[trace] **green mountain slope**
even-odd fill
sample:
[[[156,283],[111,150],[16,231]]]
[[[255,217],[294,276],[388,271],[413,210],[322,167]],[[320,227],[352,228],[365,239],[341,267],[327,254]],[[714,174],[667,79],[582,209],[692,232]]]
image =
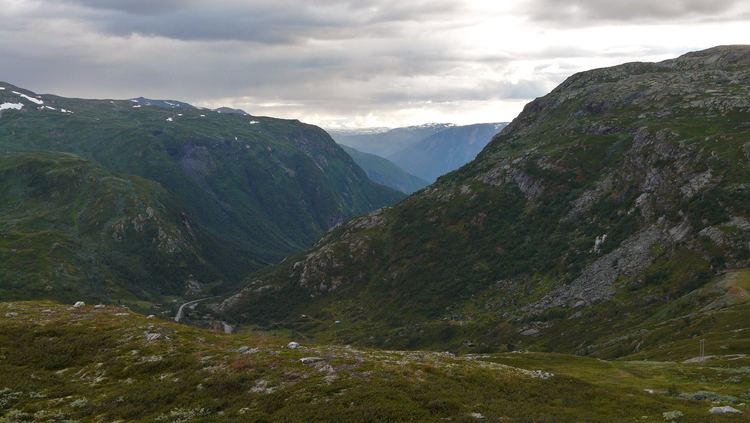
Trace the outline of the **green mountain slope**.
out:
[[[221,277],[200,278],[200,274],[213,274],[207,270],[192,273],[196,283],[207,285],[219,282],[230,283],[265,264],[275,262],[306,247],[331,227],[355,215],[362,214],[402,199],[402,194],[373,183],[353,161],[322,129],[295,121],[221,113],[189,107],[165,108],[166,101],[149,107],[137,99],[128,101],[70,99],[47,95],[43,96],[0,82],[0,152],[62,152],[74,154],[106,172],[126,179],[141,178],[168,192],[176,213],[169,214],[171,225],[178,227],[188,220],[192,228],[201,234],[202,260],[184,258],[186,268],[192,268],[199,263],[207,269],[219,268]],[[162,280],[159,272],[148,271],[121,281],[129,286],[136,283],[152,287],[153,292],[161,291]],[[60,203],[57,207],[69,207],[73,213],[87,213],[93,199],[77,198],[75,204]],[[128,244],[131,260],[143,261],[150,251]],[[3,189],[8,192],[8,201],[27,201],[15,196],[18,192],[3,180]],[[37,225],[32,211],[28,217],[28,227]],[[98,261],[110,251],[96,249],[102,253],[90,259]],[[74,190],[75,186],[58,186],[58,190]],[[71,250],[93,248],[85,243]],[[33,252],[41,256],[46,250],[37,247]],[[102,208],[117,209],[118,204],[106,204]],[[196,285],[185,278],[184,285]],[[80,197],[93,195],[85,190]]]
[[[525,353],[457,356],[448,353],[381,351],[339,346],[302,345],[296,349],[286,348],[287,340],[252,334],[230,336],[147,318],[120,307],[67,307],[49,303],[0,303],[0,421],[120,421],[137,422],[352,421],[431,422],[438,421],[603,422],[665,421],[665,416],[679,416],[679,422],[724,422],[747,421],[750,384],[745,376],[750,362],[746,357],[717,357],[705,363],[686,363],[643,361],[607,361],[554,354]],[[746,415],[711,415],[710,409],[728,406]]]
[[[508,124],[505,123],[486,123],[462,126],[455,126],[444,129],[387,157],[389,159],[405,170],[426,180],[434,182],[437,178],[454,170],[473,160],[492,139],[498,133]]]
[[[724,278],[744,279],[744,269],[750,266],[750,165],[750,46],[728,46],[698,52],[660,63],[633,63],[575,74],[548,95],[534,101],[469,164],[394,207],[352,221],[330,232],[305,254],[252,276],[244,289],[222,303],[221,309],[238,320],[342,342],[405,348],[425,347],[471,351],[530,348],[614,357],[637,353],[644,344],[696,346],[698,337],[709,329],[722,334],[719,343],[739,337],[747,320],[746,289]],[[740,342],[735,347],[746,354],[749,346]]]
[[[408,194],[412,193],[427,186],[427,182],[404,171],[396,165],[388,160],[373,154],[364,153],[353,148],[341,145],[345,152],[350,155],[355,162],[365,171],[370,179],[375,182]]]
[[[0,155],[0,268],[0,297],[7,299],[46,298],[74,301],[81,298],[116,299],[133,304],[140,300],[155,300],[164,294],[184,295],[186,280],[195,279],[219,283],[224,275],[208,264],[205,248],[209,246],[178,207],[175,200],[159,184],[137,177],[118,177],[91,163],[71,154],[36,152]]]

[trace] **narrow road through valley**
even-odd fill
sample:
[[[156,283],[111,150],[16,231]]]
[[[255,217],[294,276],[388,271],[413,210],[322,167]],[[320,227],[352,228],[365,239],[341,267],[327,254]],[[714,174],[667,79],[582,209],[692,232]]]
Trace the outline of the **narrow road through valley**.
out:
[[[195,300],[188,302],[185,303],[180,306],[174,320],[179,323],[182,318],[184,314],[184,308],[191,305],[196,304],[203,301],[208,300],[212,298],[217,298],[215,297],[207,297],[201,299]]]

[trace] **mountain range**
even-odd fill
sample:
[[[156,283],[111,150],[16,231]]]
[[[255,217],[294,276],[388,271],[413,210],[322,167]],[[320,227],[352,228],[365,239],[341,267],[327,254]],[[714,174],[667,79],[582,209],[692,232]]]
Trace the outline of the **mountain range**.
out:
[[[169,296],[204,295],[241,279],[246,274],[302,250],[330,228],[352,217],[391,204],[404,197],[401,193],[370,182],[365,173],[322,129],[300,122],[201,109],[180,102],[142,99],[122,100],[85,100],[38,94],[0,82],[0,161],[5,176],[2,185],[2,236],[0,292],[7,298],[45,297],[65,300],[78,299],[157,301]]]
[[[360,134],[352,130],[345,131],[329,130],[335,140],[340,144],[387,159],[408,173],[433,183],[437,178],[454,170],[473,160],[476,156],[507,123],[486,123],[460,126],[449,124],[429,124],[385,130],[381,129],[364,129]]]
[[[386,158],[432,135],[455,125],[447,123],[431,123],[422,125],[396,128],[367,128],[359,130],[347,130],[327,129],[327,131],[337,143],[351,147],[363,152],[372,154]]]
[[[388,158],[403,169],[428,181],[433,182],[439,177],[461,167],[475,158],[493,138],[497,134],[505,127],[508,123],[488,123],[449,127],[433,134],[395,153],[391,154]]]

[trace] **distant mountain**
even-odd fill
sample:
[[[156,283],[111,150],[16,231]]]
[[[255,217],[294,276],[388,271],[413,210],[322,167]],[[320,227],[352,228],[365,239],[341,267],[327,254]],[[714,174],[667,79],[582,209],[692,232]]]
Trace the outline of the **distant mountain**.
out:
[[[342,147],[367,174],[370,179],[375,182],[408,194],[412,193],[428,185],[428,182],[406,172],[392,162],[377,155],[361,152],[351,147],[341,145]]]
[[[152,106],[161,108],[166,109],[196,109],[193,105],[183,102],[174,100],[166,100],[150,99],[142,97],[140,97],[129,100],[139,106]]]
[[[472,160],[507,123],[485,123],[462,126],[450,124],[430,124],[385,130],[378,128],[363,129],[359,132],[355,130],[327,130],[339,144],[351,147],[359,151],[376,155],[388,159],[407,172],[431,183],[438,177],[456,169]]]
[[[334,134],[337,136],[349,136],[368,135],[384,133],[389,131],[393,128],[383,127],[371,127],[367,128],[346,128],[326,129],[328,133]]]
[[[221,107],[214,110],[219,113],[230,114],[249,115],[244,110],[226,107]]]
[[[295,121],[223,113],[195,108],[180,102],[140,99],[118,101],[73,99],[35,93],[0,82],[0,209],[0,294],[6,298],[96,298],[110,301],[135,298],[145,301],[158,301],[166,295],[201,294],[230,285],[249,272],[304,249],[330,228],[348,219],[398,201],[405,195],[370,181],[364,171],[320,128]]]
[[[463,126],[455,126],[446,128],[429,136],[422,140],[388,156],[389,159],[408,172],[428,181],[433,182],[439,177],[462,166],[474,159],[491,140],[497,134],[505,127],[508,123],[485,123]]]
[[[341,130],[329,129],[328,131],[337,143],[351,147],[363,152],[377,155],[381,157],[387,157],[412,145],[417,143],[430,136],[447,128],[455,126],[447,123],[435,123],[422,125],[384,130],[383,128],[376,128],[364,129],[359,131],[349,130]]]

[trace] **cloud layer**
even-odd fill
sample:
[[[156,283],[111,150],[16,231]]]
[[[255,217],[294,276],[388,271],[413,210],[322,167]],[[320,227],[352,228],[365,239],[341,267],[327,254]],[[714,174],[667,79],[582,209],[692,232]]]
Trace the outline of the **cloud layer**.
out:
[[[392,126],[432,121],[469,122],[510,120],[526,101],[543,94],[575,71],[632,60],[657,60],[717,44],[750,43],[747,27],[749,6],[734,0],[635,0],[619,7],[612,2],[588,0],[467,1],[321,0],[314,2],[293,0],[0,0],[0,79],[35,90],[71,96],[122,98],[140,96],[181,99],[200,105],[241,107],[252,113],[301,119],[326,126]]]

